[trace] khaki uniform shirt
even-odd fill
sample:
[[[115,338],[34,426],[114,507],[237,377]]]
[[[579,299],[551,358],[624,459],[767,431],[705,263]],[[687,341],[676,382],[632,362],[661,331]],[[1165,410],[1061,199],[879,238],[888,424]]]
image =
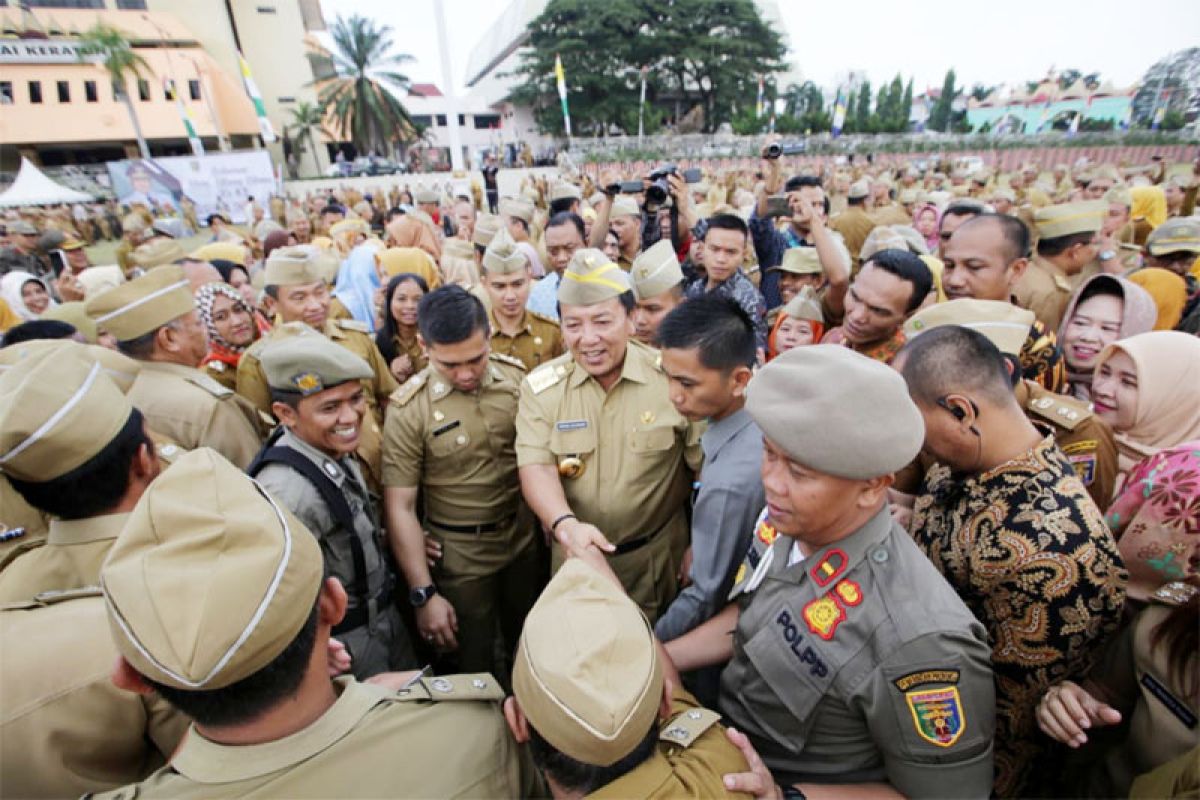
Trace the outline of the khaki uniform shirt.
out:
[[[149,427],[169,438],[185,449],[190,450],[200,447],[211,447],[241,469],[248,466],[261,445],[259,422],[256,412],[244,399],[214,381],[198,369],[164,362],[142,361],[139,373],[127,394],[129,401],[142,412]]]
[[[0,604],[31,600],[41,592],[71,590],[99,584],[100,568],[129,516],[125,512],[77,520],[51,519],[45,545],[34,549],[15,559],[0,575]]]
[[[700,706],[694,697],[683,689],[676,688],[672,700],[672,717],[660,724],[659,744],[650,758],[613,782],[586,796],[598,800],[618,800],[694,798],[747,797],[744,793],[731,793],[723,785],[724,774],[746,772],[749,768],[739,750],[726,739],[724,727],[717,723],[720,715]]]
[[[854,262],[858,262],[861,249],[864,241],[877,224],[860,206],[849,206],[844,212],[827,224],[829,228],[841,234]]]
[[[794,540],[777,534],[763,513],[731,594],[741,605],[732,658],[721,675],[721,710],[729,723],[748,735],[779,784],[888,781],[899,793],[911,797],[988,797],[993,784],[992,739],[995,706],[989,647],[984,629],[885,507],[857,531],[789,566]]]
[[[137,785],[101,796],[110,800],[141,798],[296,798],[514,798],[532,795],[538,782],[522,758],[504,720],[500,705],[504,693],[492,676],[483,674],[424,679],[401,693],[339,677],[334,683],[340,694],[335,704],[313,723],[284,740],[255,745],[225,746],[209,741],[193,728],[169,764]]]
[[[141,779],[164,764],[186,731],[188,720],[155,694],[141,695],[120,690],[109,679],[118,654],[111,637],[105,606],[98,588],[43,596],[41,601],[10,605],[0,611],[0,675],[4,675],[0,711],[0,772],[5,797],[77,797],[86,792],[104,791]]]
[[[237,368],[219,359],[215,359],[206,363],[202,367],[205,374],[224,387],[232,391],[236,391],[237,387]]]
[[[520,360],[526,369],[531,370],[560,355],[565,351],[559,326],[553,319],[531,311],[525,311],[519,333],[512,335],[501,332],[493,310],[490,314],[492,352],[512,357]]]
[[[0,570],[2,570],[18,556],[40,545],[45,539],[48,532],[49,516],[31,506],[12,486],[5,475],[0,475]]]
[[[392,338],[398,354],[408,355],[414,375],[424,369],[428,362],[428,358],[415,334],[412,339],[406,341],[397,335]]]
[[[898,203],[892,202],[885,205],[875,207],[868,215],[878,226],[902,225],[912,225],[912,216]]]
[[[1030,261],[1029,266],[1015,287],[1017,304],[1034,312],[1037,319],[1051,331],[1058,331],[1071,295],[1080,284],[1098,271],[1094,263],[1073,276],[1069,276],[1048,260],[1036,255]]]

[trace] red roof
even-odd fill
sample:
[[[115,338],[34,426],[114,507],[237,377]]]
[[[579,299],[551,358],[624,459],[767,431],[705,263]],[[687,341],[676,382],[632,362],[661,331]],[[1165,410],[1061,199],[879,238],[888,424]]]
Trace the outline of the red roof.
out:
[[[413,83],[410,88],[410,95],[425,97],[439,97],[443,96],[441,91],[435,84],[429,83]]]

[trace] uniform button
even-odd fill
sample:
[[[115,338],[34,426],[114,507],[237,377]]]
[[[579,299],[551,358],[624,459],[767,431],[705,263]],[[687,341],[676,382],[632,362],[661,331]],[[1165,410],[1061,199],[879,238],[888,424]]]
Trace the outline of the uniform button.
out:
[[[451,692],[453,690],[453,686],[451,682],[444,678],[435,678],[430,683],[431,688],[438,692],[447,693]]]
[[[460,445],[465,444],[467,440],[465,435],[460,435],[456,437],[456,443]]]
[[[700,711],[696,710],[692,710],[687,713],[688,718],[695,720],[700,719],[703,715]]]
[[[487,685],[485,681],[480,679],[473,679],[472,684],[473,688],[480,690],[484,689]]]
[[[883,564],[889,560],[890,556],[887,550],[882,548],[877,548],[871,552],[870,556],[873,561],[879,564]]]

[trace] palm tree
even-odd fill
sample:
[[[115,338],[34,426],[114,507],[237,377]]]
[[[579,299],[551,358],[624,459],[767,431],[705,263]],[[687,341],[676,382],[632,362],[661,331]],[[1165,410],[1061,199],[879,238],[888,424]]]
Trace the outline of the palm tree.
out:
[[[129,39],[117,28],[98,22],[94,26],[81,34],[80,41],[83,47],[79,55],[81,61],[99,56],[103,67],[107,72],[116,95],[124,102],[132,124],[142,158],[149,160],[151,155],[134,108],[126,88],[126,79],[129,74],[139,80],[150,68],[146,61],[134,51]]]
[[[314,130],[327,135],[324,127],[325,111],[319,104],[306,101],[299,101],[295,107],[290,110],[291,116],[291,121],[287,128],[294,133],[300,153],[308,149],[316,160],[316,150],[313,134]]]
[[[334,64],[336,75],[315,81],[320,106],[328,111],[342,139],[349,138],[360,153],[383,149],[386,144],[395,141],[408,141],[418,136],[418,127],[393,91],[405,91],[411,86],[411,79],[394,69],[414,59],[409,54],[392,54],[392,28],[355,14],[347,20],[338,17],[331,30],[334,49],[327,54]]]

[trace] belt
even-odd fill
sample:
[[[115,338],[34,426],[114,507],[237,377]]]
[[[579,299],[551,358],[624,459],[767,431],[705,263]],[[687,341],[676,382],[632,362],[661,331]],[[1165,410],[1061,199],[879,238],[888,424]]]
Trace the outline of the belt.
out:
[[[657,532],[651,534],[625,541],[615,546],[615,549],[611,555],[615,556],[629,553],[637,550],[649,544],[655,537]]]
[[[393,604],[392,592],[393,588],[392,581],[387,580],[378,595],[366,604],[357,606],[353,609],[348,609],[341,622],[334,626],[331,633],[336,636],[351,631],[368,624],[370,620],[370,605],[374,604],[379,612]]]
[[[505,528],[515,519],[517,514],[513,513],[502,519],[496,521],[471,525],[454,525],[427,519],[425,523],[449,532],[477,535],[496,531]]]

